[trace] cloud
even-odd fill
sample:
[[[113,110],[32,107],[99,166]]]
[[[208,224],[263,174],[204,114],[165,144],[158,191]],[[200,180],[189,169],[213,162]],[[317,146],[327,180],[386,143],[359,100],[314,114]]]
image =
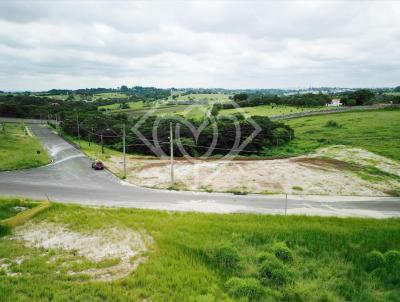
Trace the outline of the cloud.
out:
[[[39,90],[54,88],[112,87],[122,85],[147,85],[163,87],[205,87],[254,88],[324,86],[344,86],[349,87],[398,85],[400,70],[400,3],[396,1],[365,2],[333,1],[257,1],[253,2],[229,1],[202,2],[188,1],[162,2],[98,1],[1,1],[0,6],[0,90],[22,89]]]

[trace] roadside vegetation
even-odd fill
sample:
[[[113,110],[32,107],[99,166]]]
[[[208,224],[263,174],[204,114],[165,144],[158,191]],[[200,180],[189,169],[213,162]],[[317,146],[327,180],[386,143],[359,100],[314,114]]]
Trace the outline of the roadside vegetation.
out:
[[[7,265],[0,269],[0,296],[15,301],[63,301],[67,300],[82,301],[207,301],[397,301],[400,294],[398,286],[400,279],[400,219],[346,219],[298,216],[273,216],[244,214],[224,215],[168,212],[128,209],[96,209],[69,205],[55,204],[49,209],[35,216],[27,229],[35,231],[35,224],[43,235],[45,225],[51,227],[66,226],[74,232],[82,235],[116,227],[136,231],[145,232],[154,239],[153,247],[146,254],[147,259],[130,275],[111,282],[92,282],[90,275],[81,272],[117,264],[111,259],[95,264],[73,250],[28,247],[21,241],[6,237],[0,238],[0,259]]]
[[[0,171],[4,171],[38,167],[49,163],[50,159],[40,142],[34,137],[29,136],[25,129],[25,126],[21,124],[4,123],[0,123]]]

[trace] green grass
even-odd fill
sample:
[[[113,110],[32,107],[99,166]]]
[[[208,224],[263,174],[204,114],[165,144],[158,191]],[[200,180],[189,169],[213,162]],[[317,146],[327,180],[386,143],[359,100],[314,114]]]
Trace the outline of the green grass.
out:
[[[283,121],[285,123],[290,125],[295,130],[295,139],[289,143],[281,147],[264,150],[264,155],[269,156],[289,156],[302,154],[314,151],[318,148],[333,145],[346,145],[363,148],[372,152],[394,159],[400,160],[400,110],[381,110],[354,112],[338,113],[304,117]]]
[[[145,104],[141,101],[137,101],[139,102],[128,102],[127,104],[129,107],[129,109],[120,109],[120,103],[116,103],[108,105],[100,106],[98,107],[99,111],[100,109],[113,110],[117,110],[120,112],[138,110],[143,109],[144,105]]]
[[[324,107],[326,106],[318,107],[312,107],[308,108],[302,107],[295,107],[283,105],[280,105],[272,107],[271,105],[260,105],[262,106],[250,107],[244,107],[229,109],[224,109],[219,112],[220,115],[229,115],[237,113],[241,113],[247,116],[270,116],[287,114],[310,111],[325,109],[334,109],[334,107]]]
[[[170,101],[177,101],[175,102],[183,101],[190,101],[188,100],[195,101],[206,101],[210,103],[222,103],[230,101],[229,97],[231,96],[229,94],[209,93],[190,94],[186,95],[181,95],[180,93],[176,93],[174,94],[179,96],[175,99],[173,99],[171,95],[168,99]]]
[[[50,162],[50,159],[46,152],[37,138],[24,135],[23,125],[19,124],[5,124],[6,130],[1,132],[1,125],[0,128],[0,171],[14,170],[37,167],[44,165]],[[36,153],[40,150],[40,154]]]
[[[391,250],[400,250],[400,219],[347,219],[297,216],[270,216],[243,214],[228,215],[168,212],[128,209],[98,209],[54,204],[51,208],[33,218],[34,222],[45,220],[55,223],[66,224],[75,231],[88,231],[106,227],[120,226],[146,231],[155,239],[154,247],[148,254],[148,260],[139,266],[136,272],[121,280],[110,282],[88,282],[84,276],[66,274],[66,267],[82,258],[71,253],[25,247],[20,241],[0,239],[0,259],[11,259],[25,255],[26,259],[21,265],[12,264],[11,269],[22,274],[10,277],[0,272],[0,297],[6,297],[10,301],[207,301],[399,301],[400,264],[397,252],[387,252]],[[58,262],[48,261],[55,254],[62,256]],[[84,268],[89,268],[91,264],[84,261]]]
[[[128,98],[128,95],[124,93],[116,92],[108,92],[106,93],[100,93],[96,94],[93,96],[93,100],[104,99],[122,98]]]
[[[0,221],[16,215],[16,214],[20,212],[21,211],[16,210],[15,207],[20,207],[31,208],[36,205],[35,204],[31,202],[25,200],[17,199],[19,198],[15,198],[11,199],[0,199]]]

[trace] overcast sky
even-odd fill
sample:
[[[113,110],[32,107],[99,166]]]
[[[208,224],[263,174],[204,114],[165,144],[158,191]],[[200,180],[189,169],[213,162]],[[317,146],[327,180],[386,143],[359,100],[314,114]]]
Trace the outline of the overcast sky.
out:
[[[191,1],[163,2],[52,1],[10,1],[0,0],[0,90],[44,90],[55,88],[116,87],[124,84],[130,86],[255,88],[285,88],[319,86],[364,87],[400,86],[400,1],[319,1],[263,1],[197,2]]]

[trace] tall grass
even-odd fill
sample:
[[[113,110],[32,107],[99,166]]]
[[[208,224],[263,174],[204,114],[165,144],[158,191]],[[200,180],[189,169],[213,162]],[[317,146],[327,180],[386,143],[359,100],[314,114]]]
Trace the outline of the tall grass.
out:
[[[146,231],[155,239],[155,248],[148,253],[148,260],[133,274],[119,281],[108,283],[89,282],[57,272],[57,267],[49,261],[50,256],[39,249],[28,249],[18,242],[0,239],[0,258],[16,257],[28,254],[28,260],[15,269],[30,273],[12,278],[0,275],[0,296],[7,295],[12,301],[68,301],[249,301],[395,301],[400,293],[396,270],[390,268],[389,261],[394,262],[400,249],[400,219],[375,220],[371,219],[347,219],[295,216],[268,216],[244,214],[227,215],[167,212],[129,209],[96,209],[56,204],[51,208],[35,217],[34,221],[45,220],[67,225],[75,231],[86,231],[115,225]],[[382,254],[385,261],[371,268],[371,254],[375,251]]]

